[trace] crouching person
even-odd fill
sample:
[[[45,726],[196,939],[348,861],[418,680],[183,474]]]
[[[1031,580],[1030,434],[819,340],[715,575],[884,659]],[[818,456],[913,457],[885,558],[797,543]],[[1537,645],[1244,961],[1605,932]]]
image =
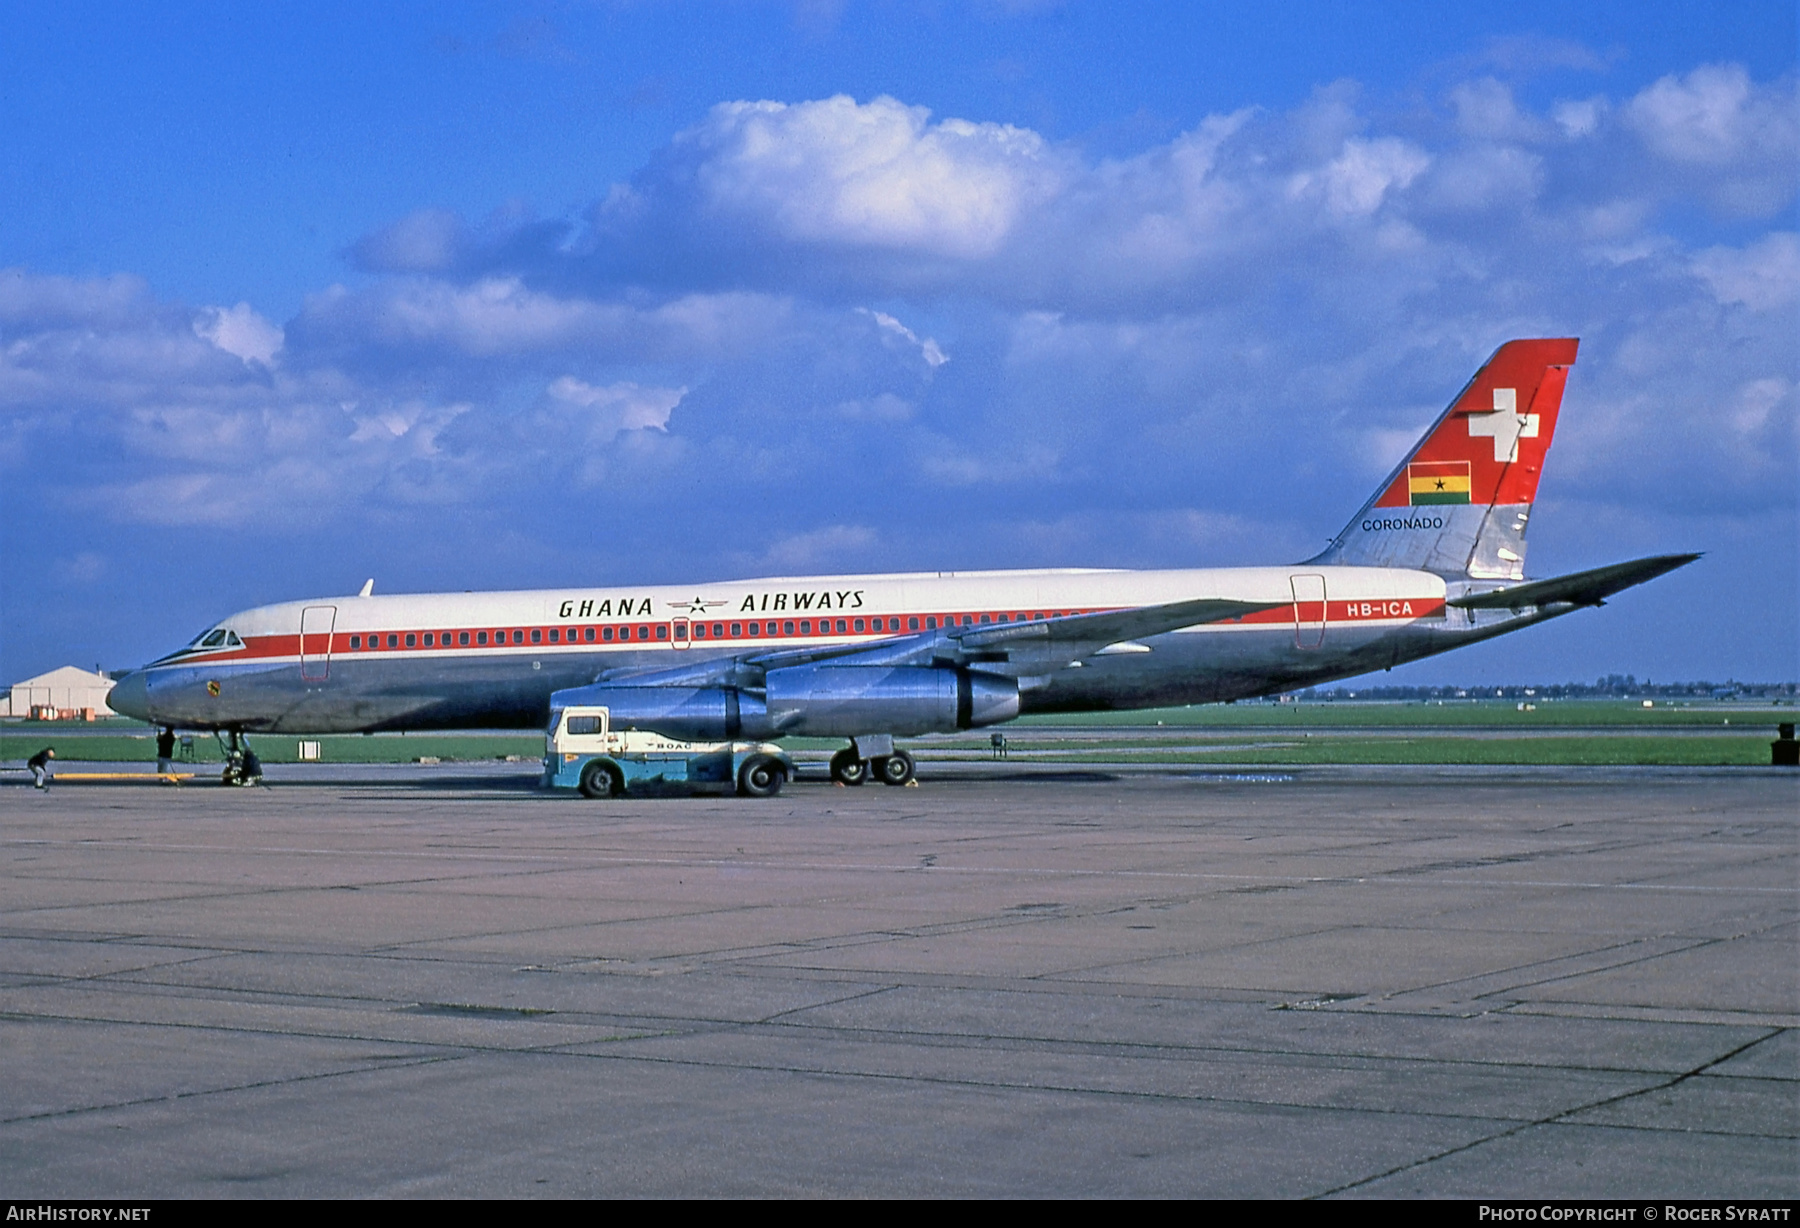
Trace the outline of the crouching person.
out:
[[[40,790],[45,789],[51,777],[49,763],[56,757],[53,747],[45,747],[27,760],[27,765],[33,774],[35,787]]]

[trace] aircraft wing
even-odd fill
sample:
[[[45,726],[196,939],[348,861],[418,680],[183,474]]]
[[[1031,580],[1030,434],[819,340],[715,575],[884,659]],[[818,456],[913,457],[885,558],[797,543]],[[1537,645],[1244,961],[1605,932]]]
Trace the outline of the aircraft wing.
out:
[[[1016,656],[1037,660],[1074,661],[1112,643],[1155,635],[1185,627],[1228,620],[1288,604],[1284,602],[1248,602],[1209,598],[1095,613],[1010,623],[950,627],[857,643],[762,651],[735,658],[718,658],[670,667],[605,671],[595,681],[646,686],[731,685],[758,688],[768,671],[834,660],[847,664],[889,665],[1004,661]]]
[[[1285,602],[1249,602],[1209,598],[1042,620],[951,628],[943,633],[969,651],[1056,645],[1108,644],[1160,634],[1185,627],[1226,621],[1289,604]]]
[[[1446,604],[1465,609],[1506,609],[1516,611],[1524,607],[1563,604],[1578,606],[1599,606],[1608,597],[1627,588],[1640,584],[1695,561],[1702,555],[1690,553],[1649,557],[1545,580],[1525,583],[1450,599]]]

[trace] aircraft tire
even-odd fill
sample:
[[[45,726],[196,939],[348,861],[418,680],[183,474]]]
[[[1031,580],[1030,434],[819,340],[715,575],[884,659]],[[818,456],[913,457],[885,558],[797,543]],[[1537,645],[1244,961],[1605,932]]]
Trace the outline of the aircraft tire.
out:
[[[904,751],[895,751],[893,755],[877,759],[873,761],[876,776],[886,785],[898,787],[903,786],[912,781],[915,775],[915,765],[912,756]]]
[[[624,791],[622,777],[616,765],[603,761],[593,761],[584,768],[579,787],[581,794],[591,799],[608,799],[620,796]]]
[[[833,781],[848,786],[860,786],[868,780],[870,773],[869,762],[859,758],[853,749],[846,748],[834,754],[830,762],[830,774]]]
[[[785,773],[780,762],[771,756],[758,755],[746,760],[740,771],[738,781],[738,791],[742,796],[763,798],[777,795],[785,782]]]

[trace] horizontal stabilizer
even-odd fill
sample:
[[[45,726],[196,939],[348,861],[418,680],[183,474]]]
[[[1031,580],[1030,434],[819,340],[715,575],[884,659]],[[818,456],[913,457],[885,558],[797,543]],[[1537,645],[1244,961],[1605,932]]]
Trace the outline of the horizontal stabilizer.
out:
[[[1698,559],[1698,553],[1650,557],[1568,575],[1454,598],[1447,605],[1468,609],[1518,609],[1558,604],[1598,607],[1609,596],[1667,573]]]

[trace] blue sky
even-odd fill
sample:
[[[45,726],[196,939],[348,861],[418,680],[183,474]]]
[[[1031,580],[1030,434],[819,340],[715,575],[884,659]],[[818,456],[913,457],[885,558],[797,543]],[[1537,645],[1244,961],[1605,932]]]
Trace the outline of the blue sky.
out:
[[[376,584],[384,591],[695,580],[753,573],[1065,565],[1180,566],[1289,562],[1321,546],[1486,354],[1512,335],[1583,337],[1533,529],[1530,572],[1545,575],[1657,551],[1707,550],[1706,560],[1591,614],[1394,673],[1394,681],[1562,680],[1603,674],[1791,680],[1799,672],[1796,392],[1800,312],[1794,7],[1790,4],[1142,5],[889,3],[258,6],[11,5],[0,60],[0,668],[8,679],[63,663],[133,665],[237,607]]]

